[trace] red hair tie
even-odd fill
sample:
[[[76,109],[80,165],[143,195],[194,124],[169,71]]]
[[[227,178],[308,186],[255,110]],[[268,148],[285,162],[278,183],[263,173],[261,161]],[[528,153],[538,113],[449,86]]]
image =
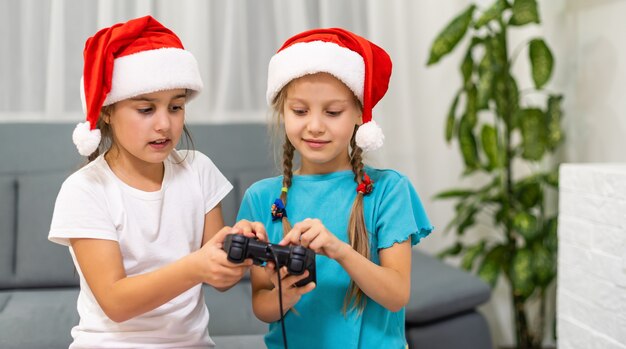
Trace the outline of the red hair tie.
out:
[[[362,179],[362,182],[358,184],[356,191],[361,194],[366,195],[370,194],[373,190],[373,183],[370,178],[365,172]]]

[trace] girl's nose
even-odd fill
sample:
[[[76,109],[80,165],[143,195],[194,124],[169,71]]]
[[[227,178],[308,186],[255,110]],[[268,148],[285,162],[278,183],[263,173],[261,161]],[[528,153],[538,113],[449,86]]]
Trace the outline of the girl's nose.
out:
[[[323,120],[321,113],[317,112],[314,112],[309,119],[309,121],[307,125],[307,130],[311,133],[317,135],[323,133],[325,128]]]
[[[155,123],[155,129],[158,131],[166,131],[170,129],[171,123],[169,114],[167,110],[159,110],[155,113],[154,117]]]

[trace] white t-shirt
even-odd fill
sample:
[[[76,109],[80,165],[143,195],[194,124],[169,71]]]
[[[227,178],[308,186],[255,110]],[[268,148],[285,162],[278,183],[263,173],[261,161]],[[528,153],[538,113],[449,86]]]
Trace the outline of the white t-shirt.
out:
[[[114,174],[102,156],[87,165],[68,177],[63,184],[56,201],[49,237],[50,241],[69,246],[69,238],[91,238],[113,240],[119,242],[126,274],[131,276],[150,272],[185,256],[201,247],[205,215],[219,203],[233,187],[207,156],[199,152],[173,151],[165,162],[165,169],[161,190],[154,192],[145,192],[126,185]],[[80,292],[77,303],[80,323],[70,331],[74,339],[69,348],[205,348],[215,346],[208,333],[209,313],[202,296],[201,285],[197,285],[158,308],[121,323],[115,323],[105,315],[88,286],[77,262],[71,246],[70,251],[80,278]]]

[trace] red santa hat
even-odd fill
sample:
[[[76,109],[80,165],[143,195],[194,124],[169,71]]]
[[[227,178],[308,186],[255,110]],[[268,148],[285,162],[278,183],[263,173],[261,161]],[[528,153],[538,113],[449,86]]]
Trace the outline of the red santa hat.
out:
[[[73,140],[81,155],[88,156],[98,148],[100,141],[100,130],[96,128],[102,107],[143,94],[172,89],[189,89],[191,98],[203,88],[197,62],[192,54],[185,50],[179,38],[170,30],[150,16],[144,16],[103,29],[87,40],[84,50],[84,67],[80,85],[83,109],[86,114],[86,121],[77,125],[73,134]]]
[[[331,74],[343,82],[353,92],[363,105],[362,119],[363,123],[359,128],[356,135],[356,144],[365,151],[375,150],[382,146],[384,139],[383,132],[372,118],[372,109],[387,91],[392,67],[392,63],[389,56],[383,49],[364,38],[341,28],[329,28],[327,29],[314,29],[298,34],[287,40],[270,61],[268,71],[268,80],[266,97],[268,105],[272,104],[280,90],[292,80],[308,74],[323,72]]]

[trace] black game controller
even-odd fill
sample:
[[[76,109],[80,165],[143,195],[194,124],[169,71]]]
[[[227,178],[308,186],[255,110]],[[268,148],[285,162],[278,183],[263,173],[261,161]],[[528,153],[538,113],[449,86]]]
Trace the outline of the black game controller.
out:
[[[238,234],[231,234],[226,236],[223,244],[223,248],[227,253],[228,260],[234,263],[242,263],[246,258],[251,258],[256,266],[268,261],[276,262],[273,255],[274,253],[278,261],[277,268],[286,266],[289,274],[295,275],[299,275],[303,274],[305,270],[309,270],[309,277],[299,281],[295,285],[300,287],[312,282],[316,282],[315,254],[313,250],[300,246],[283,246],[271,244],[264,242]]]

